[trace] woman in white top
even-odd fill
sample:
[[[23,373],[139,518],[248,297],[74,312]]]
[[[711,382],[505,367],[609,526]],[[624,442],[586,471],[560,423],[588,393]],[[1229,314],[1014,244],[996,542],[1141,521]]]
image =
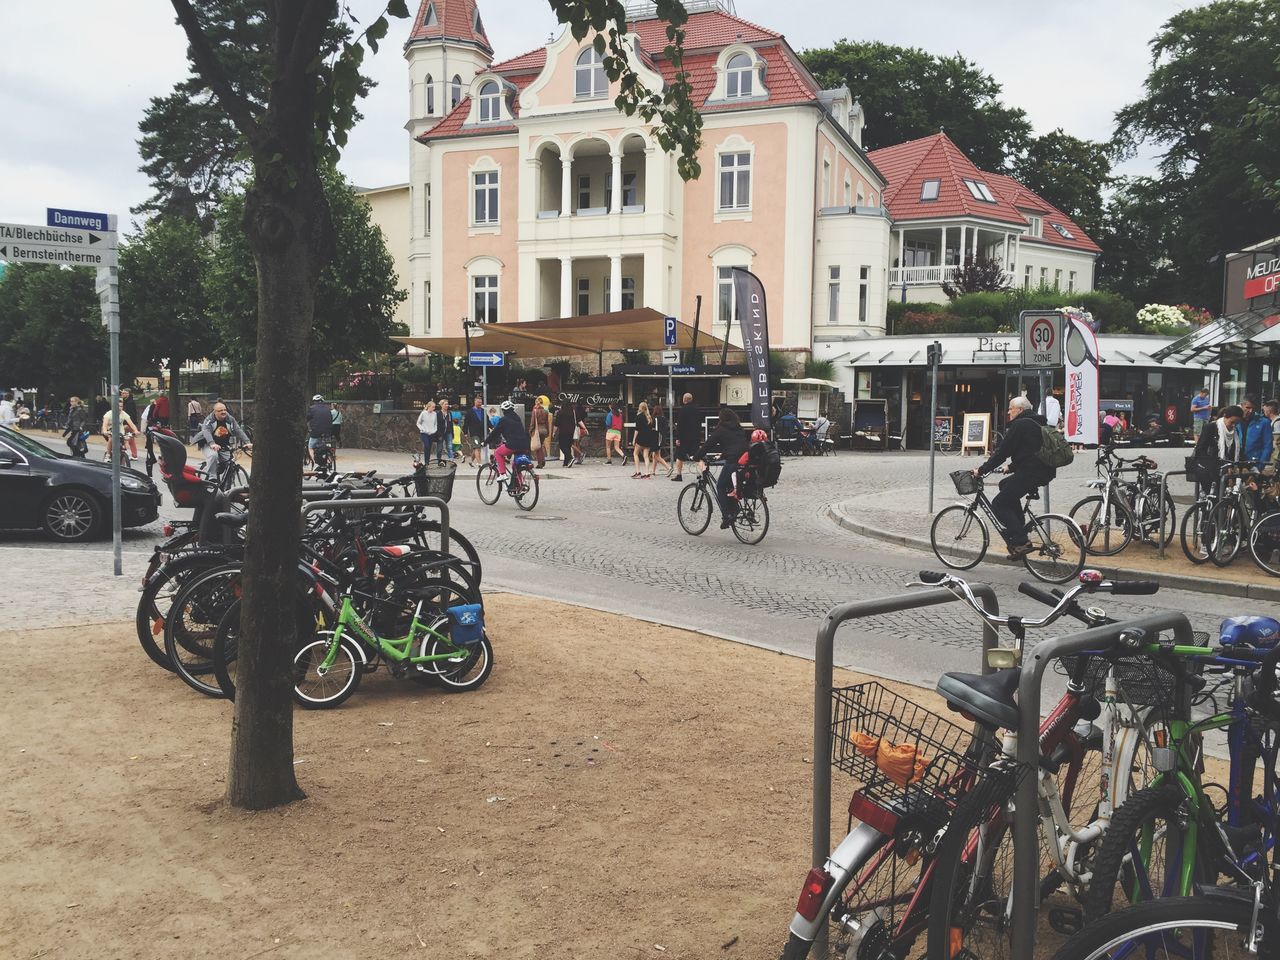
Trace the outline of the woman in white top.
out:
[[[429,462],[431,458],[432,443],[443,445],[443,438],[439,436],[441,420],[434,400],[429,400],[424,404],[423,409],[417,420],[417,428],[420,435],[423,448],[424,463]]]
[[[129,415],[124,411],[118,398],[116,402],[119,413],[121,435],[128,445],[130,461],[138,460],[137,446],[135,436],[139,431]],[[111,443],[112,419],[112,413],[109,409],[103,416],[101,427],[101,433],[106,440],[109,448]]]

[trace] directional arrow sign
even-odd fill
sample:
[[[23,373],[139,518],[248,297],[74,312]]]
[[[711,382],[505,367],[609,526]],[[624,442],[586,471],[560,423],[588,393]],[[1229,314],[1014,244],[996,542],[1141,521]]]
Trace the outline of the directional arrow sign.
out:
[[[0,259],[13,263],[38,263],[94,267],[116,266],[116,234],[0,222]]]
[[[474,367],[497,367],[504,366],[505,362],[505,354],[501,353],[494,353],[474,352],[468,353],[468,365]]]

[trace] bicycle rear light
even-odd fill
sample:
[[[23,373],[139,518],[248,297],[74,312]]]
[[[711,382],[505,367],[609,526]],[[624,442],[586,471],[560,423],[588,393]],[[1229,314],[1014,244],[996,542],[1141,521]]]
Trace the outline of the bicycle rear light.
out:
[[[885,809],[867,797],[860,791],[855,791],[851,798],[849,806],[849,813],[851,817],[872,827],[882,834],[892,835],[896,829],[899,819],[897,815]]]
[[[808,874],[798,901],[796,911],[802,916],[811,922],[815,920],[826,893],[834,879],[826,871],[819,868],[813,868]]]
[[[172,523],[166,522],[162,528],[162,535],[167,538],[174,536],[175,529]]]

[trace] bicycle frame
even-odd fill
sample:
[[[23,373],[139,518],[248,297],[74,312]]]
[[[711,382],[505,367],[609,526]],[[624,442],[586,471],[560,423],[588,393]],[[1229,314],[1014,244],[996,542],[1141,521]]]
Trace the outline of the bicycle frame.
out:
[[[318,670],[323,671],[330,669],[336,660],[341,640],[349,631],[378,654],[398,663],[419,664],[451,659],[465,650],[454,645],[451,639],[421,620],[423,601],[419,600],[412,619],[409,634],[400,638],[385,638],[379,635],[356,613],[349,594],[343,596],[343,600],[328,651]],[[427,634],[447,645],[448,651],[439,654],[414,656],[411,652],[414,645],[422,636]]]

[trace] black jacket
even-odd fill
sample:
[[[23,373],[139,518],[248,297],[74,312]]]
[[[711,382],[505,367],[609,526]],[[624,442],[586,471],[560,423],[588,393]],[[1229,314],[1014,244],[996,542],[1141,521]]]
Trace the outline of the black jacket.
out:
[[[471,437],[480,438],[484,437],[489,427],[486,413],[483,407],[472,407],[466,409],[464,417],[464,433]]]
[[[1041,430],[1046,424],[1045,418],[1038,414],[1027,412],[1020,415],[1010,423],[1001,442],[990,457],[978,470],[983,474],[990,473],[1008,459],[1015,473],[1029,480],[1036,480],[1042,485],[1054,479],[1056,471],[1037,456],[1042,444]]]
[[[740,425],[731,427],[722,423],[713,431],[702,446],[690,459],[702,461],[708,453],[719,452],[727,464],[736,467],[737,461],[746,450],[749,444],[749,438]]]
[[[1220,420],[1213,420],[1206,423],[1196,444],[1193,455],[1194,462],[1199,470],[1201,483],[1216,483],[1225,464],[1219,453],[1218,445],[1220,426]],[[1235,429],[1227,432],[1227,451],[1231,462],[1240,461],[1239,436]]]
[[[676,423],[676,438],[682,450],[691,451],[697,446],[701,427],[702,418],[699,410],[695,404],[691,403],[680,407],[677,414]]]
[[[315,438],[328,437],[332,436],[332,414],[328,404],[321,402],[315,402],[309,406],[307,413],[307,420],[310,436]]]
[[[529,434],[525,426],[513,409],[504,413],[497,424],[489,434],[485,441],[485,445],[492,449],[503,443],[512,451],[528,453],[531,447]]]

